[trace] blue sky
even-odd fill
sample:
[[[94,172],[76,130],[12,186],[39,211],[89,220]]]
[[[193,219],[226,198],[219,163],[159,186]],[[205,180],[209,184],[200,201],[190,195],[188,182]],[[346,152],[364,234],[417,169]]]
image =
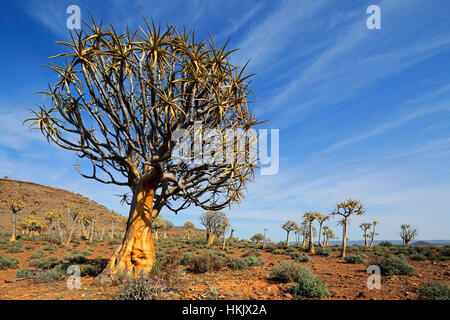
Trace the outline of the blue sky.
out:
[[[87,18],[90,10],[94,16],[121,29],[125,26],[135,27],[143,22],[141,14],[154,20],[194,29],[198,38],[206,38],[210,31],[219,44],[230,38],[230,48],[241,48],[231,59],[242,66],[250,58],[249,71],[259,74],[253,80],[253,90],[258,97],[253,109],[261,119],[270,119],[266,128],[280,128],[280,171],[274,176],[258,176],[249,188],[246,201],[226,212],[239,237],[248,237],[267,228],[269,238],[278,242],[286,237],[281,225],[288,219],[300,222],[304,210],[317,210],[328,215],[337,201],[351,197],[362,200],[367,206],[367,215],[352,219],[349,235],[350,240],[362,239],[362,233],[358,226],[362,222],[379,220],[379,239],[398,239],[399,224],[407,223],[418,227],[420,239],[450,239],[450,58],[450,2],[437,0],[353,1],[309,0],[281,1],[169,1],[29,1],[3,1],[0,16],[0,30],[2,40],[0,90],[0,175],[62,188],[83,194],[124,215],[128,215],[128,208],[119,204],[119,198],[114,196],[127,190],[80,178],[73,166],[76,160],[75,155],[50,145],[36,132],[29,132],[22,122],[28,115],[19,105],[31,106],[42,101],[40,97],[31,93],[43,89],[57,78],[42,65],[62,49],[54,41],[68,39],[66,7],[72,4],[80,5],[82,18]],[[380,6],[382,29],[369,31],[366,26],[366,8],[373,4]],[[163,216],[178,225],[190,220],[197,224],[201,209],[191,208],[177,216],[163,211]],[[339,237],[341,232],[332,220],[328,223]]]

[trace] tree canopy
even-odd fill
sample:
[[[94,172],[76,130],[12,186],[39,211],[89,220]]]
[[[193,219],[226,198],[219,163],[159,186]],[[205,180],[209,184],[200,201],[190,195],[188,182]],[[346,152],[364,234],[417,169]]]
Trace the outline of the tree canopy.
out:
[[[249,106],[251,92],[249,85],[251,75],[244,74],[245,68],[231,64],[229,57],[234,50],[227,50],[225,45],[217,46],[212,38],[202,41],[196,39],[194,34],[170,25],[165,28],[145,21],[145,27],[118,33],[113,26],[106,27],[94,21],[80,30],[72,33],[70,42],[57,42],[65,48],[64,52],[54,56],[56,61],[47,65],[60,78],[45,91],[46,102],[30,110],[33,116],[27,120],[32,128],[39,129],[48,141],[74,152],[87,162],[74,164],[83,177],[104,183],[130,187],[133,193],[141,179],[153,178],[159,191],[155,196],[153,209],[157,212],[164,206],[175,212],[194,204],[206,210],[219,210],[242,199],[246,182],[253,178],[256,159],[246,153],[242,155],[238,145],[242,142],[247,149],[253,148],[253,140],[246,135],[240,143],[235,136],[222,135],[219,139],[221,144],[229,146],[223,153],[210,148],[218,141],[211,137],[203,137],[205,148],[181,155],[188,158],[194,154],[209,155],[217,161],[175,161],[177,132],[184,129],[190,136],[198,136],[196,125],[222,132],[226,130],[248,130],[258,123]],[[87,164],[91,167],[91,173],[86,173]]]

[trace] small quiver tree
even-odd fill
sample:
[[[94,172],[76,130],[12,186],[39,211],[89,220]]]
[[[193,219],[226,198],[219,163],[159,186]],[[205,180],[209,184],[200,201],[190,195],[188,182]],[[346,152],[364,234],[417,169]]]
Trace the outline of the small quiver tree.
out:
[[[342,202],[338,202],[335,208],[331,214],[334,216],[338,215],[342,217],[338,223],[342,226],[343,230],[341,257],[344,258],[346,253],[347,240],[347,236],[349,220],[350,216],[354,215],[359,216],[365,214],[365,206],[358,200],[349,199]]]
[[[264,235],[260,233],[258,233],[254,235],[249,239],[253,242],[256,242],[258,244],[262,241],[264,240]]]
[[[321,218],[324,216],[318,212],[308,211],[303,215],[305,221],[307,221],[309,229],[309,252],[311,253],[315,253],[314,242],[313,222],[319,218]]]
[[[372,224],[370,223],[361,223],[359,227],[363,232],[363,234],[365,242],[365,248],[368,248],[368,231],[372,226]]]
[[[206,230],[206,237],[207,245],[211,246],[214,242],[215,237],[220,235],[221,226],[226,222],[229,222],[224,212],[217,211],[213,211],[209,210],[210,211],[203,212],[200,217],[200,224],[204,226]]]
[[[192,231],[195,227],[195,225],[191,222],[187,221],[189,222],[186,222],[183,226],[185,229],[187,233],[187,240],[190,240],[191,238]]]
[[[403,241],[403,246],[408,246],[410,241],[415,239],[418,235],[418,229],[406,224],[402,224],[401,227],[399,234]]]
[[[27,236],[31,236],[35,235],[40,236],[45,227],[44,223],[37,219],[35,215],[31,214],[24,222],[24,225],[27,231]]]
[[[10,239],[10,241],[16,241],[17,237],[17,232],[16,228],[17,220],[17,216],[20,212],[22,210],[26,207],[26,203],[25,202],[21,200],[16,200],[11,199],[7,200],[3,200],[3,202],[7,205],[10,210],[12,214],[12,235]]]
[[[290,234],[291,231],[295,231],[298,227],[296,223],[293,221],[288,220],[285,224],[282,225],[282,229],[286,231],[287,232],[286,243],[286,247],[288,247],[289,246]]]

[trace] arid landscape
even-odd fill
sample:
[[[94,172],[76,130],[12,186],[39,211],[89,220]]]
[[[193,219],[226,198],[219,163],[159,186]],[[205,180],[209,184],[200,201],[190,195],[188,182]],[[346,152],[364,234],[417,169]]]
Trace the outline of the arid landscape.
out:
[[[364,305],[369,301],[395,301],[387,304],[436,304],[450,300],[450,84],[450,2],[438,0],[418,1],[334,1],[328,0],[228,1],[123,1],[34,1],[7,2],[2,6],[0,22],[2,37],[0,91],[0,185],[0,301],[35,300],[64,300],[57,304],[74,304],[76,300],[106,300],[95,304],[123,304],[116,301],[153,300],[148,316],[156,315],[162,305],[167,318],[216,317],[254,315],[249,303],[267,318],[278,318],[288,304],[297,311],[300,305],[339,304],[328,310],[361,317],[351,308],[344,310],[342,301]]]
[[[197,300],[214,299],[287,300],[309,298],[292,294],[290,287],[293,281],[277,278],[272,271],[282,260],[292,265],[307,266],[326,286],[329,294],[322,299],[355,300],[392,300],[418,299],[421,285],[429,282],[450,283],[450,246],[435,246],[413,245],[406,247],[396,245],[376,246],[370,248],[351,246],[347,248],[348,256],[360,256],[362,261],[348,261],[339,257],[340,246],[334,246],[318,249],[315,254],[308,254],[308,247],[269,243],[265,244],[236,239],[226,239],[226,249],[222,251],[222,241],[216,239],[212,246],[208,246],[205,230],[194,229],[191,239],[187,239],[185,228],[175,227],[155,241],[157,257],[154,273],[155,279],[163,278],[170,274],[170,278],[161,282],[157,297],[167,299]],[[110,233],[106,232],[103,240],[96,237],[91,240],[75,235],[69,245],[61,244],[57,236],[49,234],[43,229],[41,235],[20,235],[17,241],[9,242],[10,215],[2,205],[2,232],[0,236],[0,254],[2,258],[0,274],[0,299],[52,300],[57,299],[119,299],[127,289],[125,280],[106,284],[97,282],[95,278],[105,266],[114,251],[121,242],[122,235],[118,233],[112,239]],[[414,269],[411,274],[381,275],[381,289],[368,289],[367,280],[370,275],[366,271],[368,265],[379,257],[392,257],[404,256]],[[34,200],[38,199],[41,206],[71,193],[65,191],[27,183],[2,179],[4,193],[11,193],[20,198],[32,192]],[[69,289],[67,283],[69,276],[66,272],[67,266],[72,264],[79,265],[81,270],[80,289]],[[79,196],[72,195],[71,202],[90,205],[104,214],[106,209]],[[5,265],[5,260],[14,260],[9,267]]]

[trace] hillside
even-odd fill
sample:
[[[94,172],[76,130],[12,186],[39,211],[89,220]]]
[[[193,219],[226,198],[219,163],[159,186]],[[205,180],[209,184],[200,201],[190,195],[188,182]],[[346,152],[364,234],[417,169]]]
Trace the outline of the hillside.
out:
[[[98,222],[103,223],[104,218],[111,215],[120,216],[116,213],[114,213],[102,205],[79,194],[64,190],[41,185],[35,183],[6,179],[0,179],[0,200],[9,199],[14,199],[26,201],[27,207],[22,210],[18,216],[18,223],[25,220],[33,211],[39,220],[44,221],[44,214],[49,211],[59,210],[63,210],[63,202],[77,206],[83,210],[94,213]],[[11,223],[11,216],[9,208],[4,203],[0,203],[0,230],[9,231]]]
[[[13,199],[26,201],[27,207],[20,212],[17,218],[18,224],[26,219],[32,212],[36,213],[37,219],[44,222],[44,216],[47,211],[63,210],[63,202],[77,206],[85,211],[95,214],[97,224],[101,226],[106,218],[112,215],[123,218],[123,217],[100,204],[81,195],[65,190],[42,185],[34,183],[7,179],[0,179],[0,231],[11,231],[11,213],[8,207],[1,200]],[[184,231],[184,227],[175,227],[167,234],[182,234]],[[200,236],[205,234],[205,230],[195,229],[192,232],[192,236]]]

